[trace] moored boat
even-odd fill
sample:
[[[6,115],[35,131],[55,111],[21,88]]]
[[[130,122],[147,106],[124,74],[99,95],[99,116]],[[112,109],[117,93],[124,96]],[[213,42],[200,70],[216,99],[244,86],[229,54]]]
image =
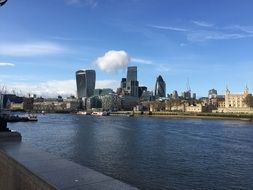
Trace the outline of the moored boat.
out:
[[[38,121],[37,115],[32,114],[28,114],[27,118],[29,122],[30,121]]]
[[[82,111],[78,111],[77,114],[80,115],[91,115],[91,113],[90,112]]]
[[[34,121],[38,121],[38,119],[36,115],[32,114],[29,114],[27,115],[20,116],[16,115],[10,115],[7,120],[9,122],[23,122]]]
[[[252,121],[252,119],[250,118],[240,118],[241,121]]]
[[[105,111],[101,112],[92,112],[91,116],[92,115],[101,116],[109,116],[111,114],[108,112]]]

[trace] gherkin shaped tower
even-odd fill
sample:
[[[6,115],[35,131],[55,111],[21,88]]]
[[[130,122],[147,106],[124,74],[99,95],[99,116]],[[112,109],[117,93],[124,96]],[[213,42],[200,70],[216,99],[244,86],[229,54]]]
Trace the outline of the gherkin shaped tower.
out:
[[[160,74],[157,78],[155,86],[155,96],[158,97],[166,97],[166,84],[161,75]]]

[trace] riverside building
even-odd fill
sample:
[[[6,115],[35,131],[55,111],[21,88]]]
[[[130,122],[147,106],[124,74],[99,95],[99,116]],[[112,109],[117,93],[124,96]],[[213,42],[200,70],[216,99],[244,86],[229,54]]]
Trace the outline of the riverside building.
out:
[[[80,99],[85,97],[89,97],[93,95],[94,93],[96,79],[96,75],[95,70],[78,70],[76,73],[76,77],[77,93],[77,97]]]
[[[208,98],[210,99],[217,98],[217,91],[218,90],[212,89],[208,91]]]
[[[240,93],[232,94],[228,88],[226,90],[225,94],[225,98],[224,107],[219,107],[218,110],[220,112],[239,113],[253,113],[253,109],[248,106],[244,101],[244,100],[249,93],[249,90],[247,86],[246,87],[243,93]]]

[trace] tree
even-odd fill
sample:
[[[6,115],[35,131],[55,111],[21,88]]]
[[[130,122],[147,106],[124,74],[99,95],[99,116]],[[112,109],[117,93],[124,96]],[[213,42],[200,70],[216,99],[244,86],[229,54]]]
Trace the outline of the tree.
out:
[[[167,101],[166,100],[166,104],[165,107],[166,105],[166,110],[171,111],[172,106],[173,107],[177,107],[180,106],[182,102],[181,101],[180,99],[171,99]]]
[[[244,99],[243,101],[248,107],[253,108],[253,98],[252,94],[248,94]]]

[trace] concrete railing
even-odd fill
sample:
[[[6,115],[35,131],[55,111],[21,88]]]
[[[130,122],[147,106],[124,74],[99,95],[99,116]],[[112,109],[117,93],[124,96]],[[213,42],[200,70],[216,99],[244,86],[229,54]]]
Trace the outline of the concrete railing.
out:
[[[67,160],[48,153],[43,151],[38,150],[21,142],[0,142],[0,190],[53,190],[57,189],[70,190],[79,190],[101,189],[105,190],[114,189],[120,190],[121,189],[127,190],[138,189],[120,181],[107,176],[88,168]]]
[[[26,168],[21,164],[10,157],[4,152],[0,150],[0,189],[5,190],[31,190],[35,189],[48,190],[53,190],[58,189],[49,184],[45,181],[38,177]]]

